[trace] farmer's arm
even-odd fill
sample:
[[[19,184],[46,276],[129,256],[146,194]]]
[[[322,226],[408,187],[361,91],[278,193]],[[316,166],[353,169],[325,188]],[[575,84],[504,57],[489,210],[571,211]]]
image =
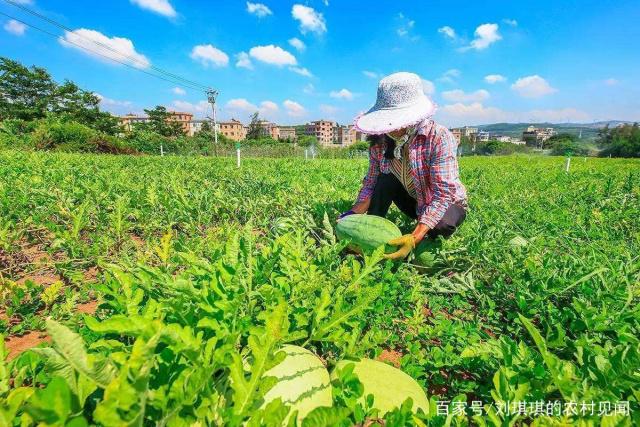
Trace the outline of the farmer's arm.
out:
[[[370,148],[369,153],[370,161],[367,173],[363,180],[361,189],[358,195],[357,200],[351,210],[355,213],[360,214],[367,212],[377,179],[380,172],[379,157],[379,152],[380,147],[376,145]]]
[[[452,134],[445,132],[441,135],[429,136],[427,141],[428,149],[424,151],[427,157],[422,159],[425,164],[428,181],[424,183],[428,185],[433,195],[428,205],[423,199],[423,204],[418,203],[418,224],[413,233],[416,243],[422,240],[428,231],[434,228],[443,217],[447,209],[453,202],[454,193],[457,177],[456,141]]]

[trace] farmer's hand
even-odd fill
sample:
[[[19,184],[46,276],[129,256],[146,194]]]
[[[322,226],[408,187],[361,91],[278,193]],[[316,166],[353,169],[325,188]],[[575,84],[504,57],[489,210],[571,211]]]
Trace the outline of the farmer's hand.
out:
[[[390,240],[387,244],[394,246],[398,246],[399,248],[396,252],[389,254],[385,254],[384,258],[393,260],[404,259],[415,247],[415,239],[413,234],[407,234],[395,239]]]

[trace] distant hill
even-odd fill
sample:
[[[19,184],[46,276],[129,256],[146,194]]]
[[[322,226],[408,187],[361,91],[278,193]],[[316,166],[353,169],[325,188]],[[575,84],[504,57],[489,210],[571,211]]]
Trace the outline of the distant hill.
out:
[[[577,136],[581,134],[583,140],[588,141],[594,141],[597,137],[598,130],[606,126],[613,127],[630,122],[615,120],[609,121],[602,121],[590,123],[550,123],[546,122],[540,123],[500,123],[477,125],[478,129],[495,134],[505,135],[513,137],[520,137],[525,129],[529,126],[542,127],[540,128],[553,127],[560,133],[569,133]]]

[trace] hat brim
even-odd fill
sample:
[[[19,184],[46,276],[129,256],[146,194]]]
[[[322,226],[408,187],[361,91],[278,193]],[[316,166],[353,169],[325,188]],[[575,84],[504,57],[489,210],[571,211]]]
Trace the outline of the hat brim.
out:
[[[436,106],[426,95],[409,105],[390,109],[378,109],[374,106],[367,112],[356,118],[354,124],[356,129],[361,132],[367,134],[382,134],[390,132],[417,124],[434,114]]]

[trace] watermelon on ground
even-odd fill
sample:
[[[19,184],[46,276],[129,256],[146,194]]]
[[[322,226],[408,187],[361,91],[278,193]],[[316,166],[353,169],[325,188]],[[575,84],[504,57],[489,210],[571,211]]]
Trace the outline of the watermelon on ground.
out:
[[[298,346],[290,345],[285,345],[280,349],[287,355],[280,363],[266,372],[265,376],[278,378],[278,382],[265,394],[262,408],[279,397],[286,404],[290,406],[289,417],[294,411],[298,411],[297,419],[299,423],[309,412],[318,407],[325,406],[332,407],[332,396],[329,373],[319,358],[308,350]],[[288,416],[285,425],[289,418]]]
[[[370,394],[374,397],[373,407],[378,409],[380,418],[388,412],[400,407],[405,400],[410,397],[413,401],[412,411],[417,411],[420,407],[425,413],[429,413],[429,401],[424,390],[412,377],[398,369],[382,362],[364,358],[357,361],[344,360],[337,363],[331,375],[332,381],[338,377],[338,371],[350,364],[355,364],[354,372],[365,389],[360,403],[364,406],[366,396]]]
[[[385,250],[386,253],[396,252],[397,247],[386,244],[391,240],[402,236],[400,229],[392,222],[382,217],[372,215],[354,214],[346,217],[338,221],[335,228],[337,237],[341,240],[349,240],[350,244],[349,248],[354,251],[360,253],[370,253],[382,245],[386,245]]]

